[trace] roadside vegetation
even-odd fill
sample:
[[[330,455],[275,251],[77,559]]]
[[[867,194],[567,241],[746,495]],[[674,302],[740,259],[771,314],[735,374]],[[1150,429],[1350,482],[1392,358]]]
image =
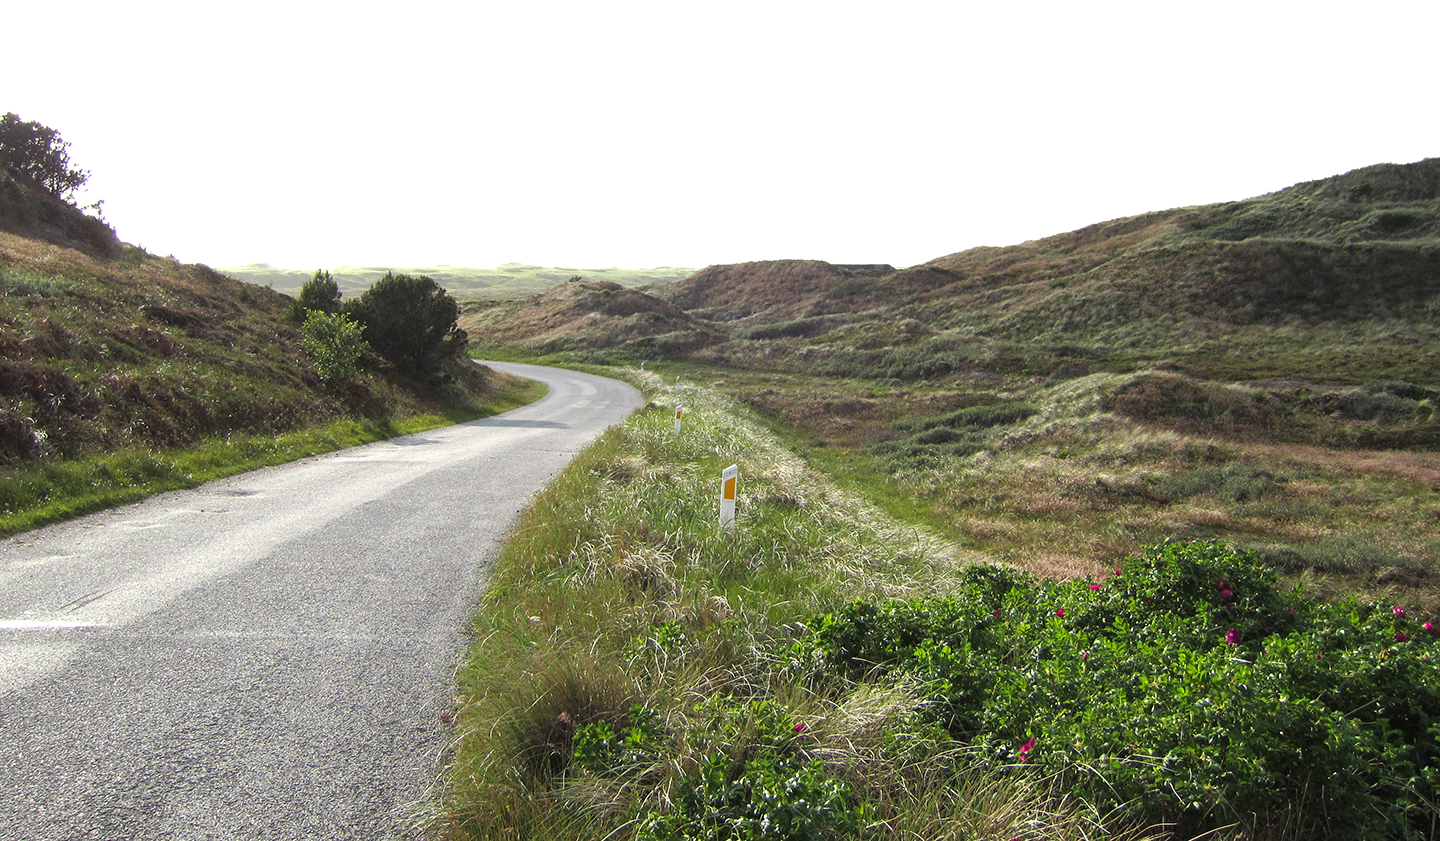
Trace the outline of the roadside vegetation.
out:
[[[644,372],[652,409],[612,436],[548,491],[516,537],[478,621],[479,641],[461,696],[462,737],[448,825],[456,838],[978,838],[1127,837],[1268,839],[1432,837],[1437,824],[1434,636],[1440,605],[1440,241],[1440,159],[1378,166],[1235,203],[1148,213],[1008,248],[978,248],[905,269],[788,261],[710,267],[613,309],[610,300],[577,289],[471,310],[476,324],[530,325],[512,335],[480,327],[478,354]],[[698,435],[661,450],[676,402],[739,420],[760,439],[737,456]],[[714,529],[715,477],[730,460],[754,477],[734,540]],[[842,538],[880,521],[929,536],[921,563],[900,538],[855,547]],[[768,461],[746,465],[747,453],[788,451],[802,479],[770,485]],[[728,396],[757,414],[707,404],[706,390]]]
[[[97,214],[99,208],[78,209],[69,198],[89,174],[72,167],[58,133],[8,114],[0,123],[0,465],[0,533],[8,534],[47,522],[281,460],[501,411],[539,396],[532,387],[480,368],[464,356],[465,335],[455,324],[459,306],[428,278],[392,277],[400,292],[380,301],[360,297],[345,321],[321,319],[303,328],[310,309],[280,294],[226,277],[202,265],[185,265],[121,242]]]
[[[808,468],[765,423],[715,389],[630,370],[648,398],[648,407],[580,457],[525,513],[493,573],[460,686],[457,750],[444,825],[453,838],[1188,838],[1207,831],[1230,838],[1409,837],[1437,819],[1435,614],[1390,600],[1319,599],[1301,584],[1278,587],[1270,564],[1222,542],[1175,540],[1136,545],[1110,568],[1063,578],[1027,571],[1021,551],[1008,563],[891,517]],[[738,528],[726,535],[716,520],[718,476],[733,461],[741,470]],[[996,409],[1013,424],[1033,422],[1043,407]],[[672,432],[676,405],[686,406],[683,433]]]

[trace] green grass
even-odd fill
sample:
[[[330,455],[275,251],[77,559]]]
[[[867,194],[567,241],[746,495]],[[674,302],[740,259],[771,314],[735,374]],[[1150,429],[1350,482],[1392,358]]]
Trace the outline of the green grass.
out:
[[[443,414],[431,413],[378,420],[351,417],[320,426],[271,435],[231,435],[209,439],[192,446],[164,449],[134,447],[75,459],[43,459],[18,466],[0,467],[0,536],[6,536],[65,519],[124,504],[171,490],[195,487],[212,480],[319,454],[488,416],[538,399],[545,390],[537,382],[507,388],[491,395],[484,405],[458,406]]]
[[[0,513],[0,533],[7,534],[205,480],[322,451],[494,413],[534,399],[539,393],[506,377],[490,375],[464,359],[447,360],[437,376],[409,377],[371,356],[360,371],[338,384],[321,384],[302,348],[287,297],[219,275],[203,265],[186,265],[120,244],[114,256],[84,253],[0,231]]]
[[[860,685],[795,670],[784,652],[807,635],[816,618],[860,595],[880,599],[946,591],[961,566],[954,548],[922,530],[903,526],[810,471],[748,412],[710,389],[630,370],[649,400],[648,407],[583,454],[524,513],[493,572],[460,682],[459,742],[443,822],[453,838],[693,838],[717,807],[737,821],[789,821],[767,838],[848,837],[859,827],[915,832],[918,838],[960,837],[959,832],[1038,833],[1057,838],[1119,837],[1121,827],[1056,795],[1045,777],[980,773],[944,739],[922,727],[902,746],[890,737],[916,720],[925,702],[917,686]],[[737,529],[729,535],[717,523],[718,476],[733,461],[741,472]],[[673,435],[673,406],[686,406],[684,432]],[[777,791],[808,791],[803,809]]]
[[[1413,489],[1399,476],[1358,472],[1335,490],[1351,507],[1314,497],[1331,466],[1292,464],[1272,474],[1176,433],[1110,437],[1092,423],[1104,392],[1125,378],[1029,392],[1025,403],[910,395],[940,409],[901,425],[912,431],[969,421],[992,440],[988,460],[938,471],[930,493],[869,459],[816,443],[795,428],[759,419],[712,388],[724,372],[691,368],[677,385],[670,372],[611,371],[642,386],[648,407],[583,454],[525,512],[494,570],[460,682],[457,751],[440,825],[448,838],[677,839],[732,837],[819,838],[1118,838],[1218,830],[1214,837],[1300,839],[1332,819],[1379,835],[1434,816],[1434,793],[1421,768],[1435,750],[1402,711],[1435,707],[1433,643],[1420,625],[1437,611],[1381,590],[1379,607],[1346,600],[1348,582],[1400,561],[1390,531],[1311,540],[1303,557],[1252,556],[1215,544],[1171,543],[1143,552],[1145,536],[1115,533],[1141,507],[1295,505],[1322,526],[1395,503]],[[1031,512],[1018,487],[1048,501],[1064,461],[1109,513]],[[1055,556],[1097,535],[1123,553],[1091,579],[1056,580]],[[731,461],[741,466],[739,520],[733,535],[715,520],[719,474]],[[1277,569],[1337,598],[1338,606],[1270,587]],[[1335,768],[1325,793],[1286,769],[1298,762]],[[743,392],[762,383],[753,372],[732,372],[725,385]],[[1134,484],[1116,467],[1171,468]],[[1304,757],[1281,731],[1317,740]],[[766,393],[804,383],[782,376],[764,380]],[[1014,565],[1000,573],[971,565],[1003,557]],[[682,435],[671,430],[675,404],[687,407]],[[825,400],[792,409],[863,399],[828,392]],[[1395,651],[1397,629],[1417,642]],[[1094,486],[1094,468],[1105,469],[1109,487]],[[967,495],[957,519],[950,491]],[[836,469],[838,484],[810,467]]]

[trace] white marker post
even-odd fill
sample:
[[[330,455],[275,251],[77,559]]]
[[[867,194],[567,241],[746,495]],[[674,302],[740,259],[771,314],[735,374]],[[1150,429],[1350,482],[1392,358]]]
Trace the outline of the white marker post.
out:
[[[682,426],[682,421],[683,407],[677,406],[674,419],[674,432],[676,436],[680,435]]]
[[[731,465],[722,471],[722,489],[720,507],[720,526],[727,531],[733,531],[735,524],[736,502],[738,479],[738,465]]]

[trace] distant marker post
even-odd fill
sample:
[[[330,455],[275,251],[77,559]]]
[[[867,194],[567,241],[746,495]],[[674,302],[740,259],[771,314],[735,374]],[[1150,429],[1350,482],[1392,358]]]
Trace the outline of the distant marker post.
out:
[[[727,531],[733,531],[735,524],[736,502],[738,479],[738,465],[731,465],[722,471],[722,487],[720,507],[720,526]]]

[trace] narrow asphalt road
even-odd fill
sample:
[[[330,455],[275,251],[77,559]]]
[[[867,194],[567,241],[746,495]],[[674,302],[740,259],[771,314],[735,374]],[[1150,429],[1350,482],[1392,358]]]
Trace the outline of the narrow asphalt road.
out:
[[[0,541],[0,840],[91,839],[404,839],[418,836],[413,819],[433,797],[451,733],[441,716],[452,704],[454,673],[465,643],[463,631],[504,533],[528,498],[598,434],[642,405],[638,391],[612,380],[537,366],[492,363],[492,367],[543,381],[551,388],[547,398],[504,415],[267,469]]]

